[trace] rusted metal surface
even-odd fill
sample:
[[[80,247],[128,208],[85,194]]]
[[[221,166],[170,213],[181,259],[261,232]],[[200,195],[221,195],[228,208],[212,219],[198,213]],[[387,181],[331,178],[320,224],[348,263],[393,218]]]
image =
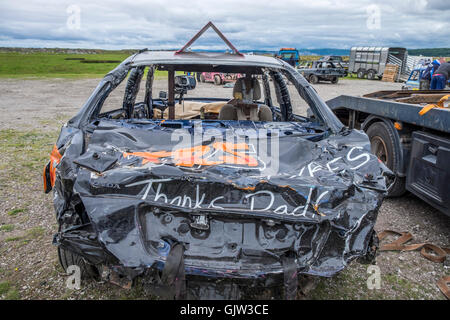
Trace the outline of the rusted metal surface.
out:
[[[440,90],[438,91],[434,90],[382,90],[384,91],[379,91],[363,95],[363,97],[368,98],[386,99],[387,100],[393,99],[410,97],[414,95],[423,95],[421,96],[430,95],[440,94],[445,95],[450,94],[450,90]]]
[[[448,133],[450,133],[450,110],[442,108],[434,108],[426,113],[423,117],[419,113],[422,108],[421,104],[405,103],[395,101],[394,96],[397,98],[404,93],[392,91],[383,91],[360,97],[342,95],[327,101],[327,105],[333,110],[341,109],[343,108],[373,115],[418,126]],[[436,94],[435,90],[432,94]],[[407,97],[406,94],[402,97]],[[388,99],[384,97],[389,97]]]

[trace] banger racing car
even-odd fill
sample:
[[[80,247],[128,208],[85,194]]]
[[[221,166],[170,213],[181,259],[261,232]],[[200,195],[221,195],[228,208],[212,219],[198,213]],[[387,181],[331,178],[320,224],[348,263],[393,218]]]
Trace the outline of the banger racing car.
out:
[[[344,269],[354,258],[372,259],[377,246],[374,226],[379,208],[386,193],[385,176],[389,171],[370,151],[369,138],[361,131],[348,129],[341,123],[308,82],[290,64],[272,57],[242,54],[223,36],[233,53],[194,52],[185,50],[208,27],[217,28],[210,22],[180,51],[141,51],[129,57],[103,78],[78,113],[63,126],[43,173],[45,193],[54,190],[54,206],[59,229],[54,238],[61,264],[66,271],[71,264],[80,267],[82,278],[97,277],[128,287],[140,278],[153,294],[168,298],[243,297],[248,288],[280,287],[285,298],[296,298],[299,275],[331,276]],[[176,76],[175,71],[238,73],[243,75],[234,85],[233,96],[228,98],[188,98],[185,93],[191,88],[188,76]],[[168,91],[155,96],[152,90],[155,70],[168,71]],[[112,110],[104,110],[105,101],[121,83],[125,83],[123,101]],[[298,94],[310,108],[310,117],[295,114],[296,103],[292,93]]]

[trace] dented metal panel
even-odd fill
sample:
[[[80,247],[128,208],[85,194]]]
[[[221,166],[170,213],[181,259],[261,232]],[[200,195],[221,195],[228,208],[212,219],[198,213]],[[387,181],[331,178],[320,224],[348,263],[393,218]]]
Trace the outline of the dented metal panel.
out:
[[[143,68],[133,69],[123,104],[129,119],[115,120],[98,117],[100,101],[125,78],[130,68],[129,59],[105,77],[79,113],[62,128],[56,147],[61,156],[55,170],[54,203],[60,230],[54,239],[56,245],[79,254],[89,263],[96,266],[105,265],[114,272],[131,280],[138,276],[155,278],[154,288],[178,288],[174,294],[181,298],[185,292],[184,278],[195,277],[214,279],[250,279],[267,283],[272,278],[285,285],[286,298],[294,296],[296,283],[288,280],[299,274],[331,276],[340,271],[353,259],[373,255],[374,226],[386,189],[384,175],[392,173],[370,153],[369,139],[362,131],[345,129],[305,79],[286,63],[245,56],[261,69],[274,62],[279,66],[269,72],[278,84],[283,101],[280,107],[284,120],[276,122],[130,119],[132,105],[136,96],[133,86],[142,76]],[[315,121],[295,121],[281,72],[293,83],[315,114]],[[210,282],[205,287],[196,289],[197,295],[208,294]],[[142,66],[150,61],[140,53],[137,65]],[[235,287],[224,286],[223,292],[235,292]]]

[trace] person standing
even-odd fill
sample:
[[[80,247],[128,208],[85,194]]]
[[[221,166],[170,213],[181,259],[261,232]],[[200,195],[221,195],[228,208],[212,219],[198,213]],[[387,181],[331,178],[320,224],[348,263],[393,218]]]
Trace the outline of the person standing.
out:
[[[432,62],[428,64],[425,70],[424,70],[420,79],[419,89],[422,90],[429,90],[430,88],[430,84],[433,73],[438,69],[440,65],[440,61],[437,59]]]
[[[438,69],[434,72],[432,78],[431,77],[430,89],[433,90],[441,90],[445,89],[447,82],[449,78],[450,70],[450,63],[445,61],[444,59],[440,59],[441,64],[440,65]]]

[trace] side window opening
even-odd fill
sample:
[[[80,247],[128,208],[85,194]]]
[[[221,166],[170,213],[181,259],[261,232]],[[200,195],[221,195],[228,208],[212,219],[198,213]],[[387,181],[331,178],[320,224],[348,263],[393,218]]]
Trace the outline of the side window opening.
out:
[[[145,116],[145,118],[148,111],[146,100],[149,98],[145,96],[148,74],[148,68],[142,67],[136,67],[131,69],[125,79],[116,87],[110,91],[101,104],[99,113],[99,117],[107,117],[117,119],[132,118],[136,112],[145,112],[140,117]]]
[[[109,113],[113,112],[117,113],[123,111],[123,100],[127,83],[128,75],[119,85],[110,91],[104,99],[103,103],[102,103],[100,108],[99,115],[101,117]]]
[[[306,120],[303,118],[310,118],[314,116],[314,114],[310,106],[306,100],[302,97],[299,91],[295,85],[287,78],[287,75],[279,73],[272,72],[273,81],[275,85],[275,90],[280,106],[283,106],[283,109],[290,109],[292,114],[292,118],[287,119],[286,115],[282,114],[280,121]],[[295,117],[297,116],[301,118]]]

